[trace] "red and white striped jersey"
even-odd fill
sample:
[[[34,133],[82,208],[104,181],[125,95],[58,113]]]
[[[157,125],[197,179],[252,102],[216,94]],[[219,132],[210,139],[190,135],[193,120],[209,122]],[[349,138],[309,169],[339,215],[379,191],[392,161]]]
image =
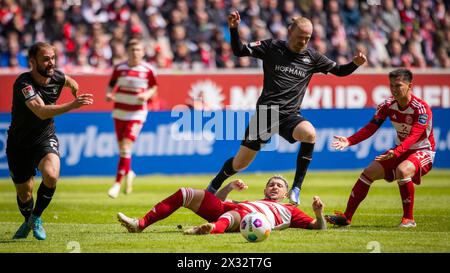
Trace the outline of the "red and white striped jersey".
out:
[[[241,209],[249,212],[258,212],[263,213],[267,217],[270,222],[273,229],[298,228],[307,228],[308,226],[314,219],[307,215],[296,207],[290,204],[285,203],[281,203],[268,199],[265,199],[257,201],[247,201],[236,204]]]
[[[432,119],[432,111],[426,102],[413,95],[412,96],[410,103],[402,110],[397,101],[392,97],[388,99],[383,103],[379,105],[374,118],[384,120],[389,117],[393,126],[397,132],[397,136],[395,142],[397,146],[394,150],[396,157],[409,150],[426,150],[435,151],[435,142],[433,134]]]
[[[348,138],[349,144],[354,145],[368,138],[376,132],[381,124],[388,116],[391,122],[397,133],[395,143],[397,146],[393,149],[395,156],[399,156],[409,150],[428,150],[434,158],[435,144],[432,123],[432,112],[427,103],[413,95],[411,101],[403,110],[393,96],[389,98],[378,106],[375,114],[371,122],[354,134]]]
[[[143,61],[138,66],[130,67],[126,61],[116,66],[113,72],[109,85],[111,87],[117,86],[117,90],[115,96],[115,100],[113,114],[113,118],[121,120],[132,120],[144,122],[147,116],[147,101],[142,101],[138,99],[137,95],[148,90],[150,88],[157,85],[156,80],[156,73],[154,67]]]

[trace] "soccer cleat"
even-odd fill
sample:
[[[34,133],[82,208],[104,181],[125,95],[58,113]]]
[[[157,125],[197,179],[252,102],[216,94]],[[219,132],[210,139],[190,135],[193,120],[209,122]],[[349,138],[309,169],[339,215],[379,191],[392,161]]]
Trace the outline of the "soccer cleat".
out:
[[[126,194],[130,194],[132,191],[132,187],[133,181],[136,176],[135,172],[131,170],[130,170],[127,175],[126,178],[126,186],[124,190],[125,195]]]
[[[413,219],[403,218],[402,217],[401,224],[400,222],[399,227],[404,228],[416,227],[416,224],[414,220]]]
[[[120,190],[121,184],[119,183],[114,183],[114,185],[110,188],[108,192],[108,196],[114,199],[117,198],[120,192]]]
[[[298,205],[300,204],[300,188],[296,187],[293,187],[289,192],[289,203],[290,203],[297,206]]]
[[[335,212],[335,215],[325,215],[325,218],[328,223],[339,226],[347,226],[351,224],[351,221],[347,219],[347,218],[344,213],[340,212]]]
[[[135,218],[132,218],[128,217],[122,213],[120,211],[117,215],[117,217],[122,226],[123,226],[131,233],[138,233],[142,232],[142,230],[139,226],[139,220]]]
[[[19,228],[16,232],[14,236],[13,235],[13,239],[23,239],[27,238],[31,230],[31,228],[28,224],[28,222],[24,222]]]
[[[214,228],[214,224],[210,223],[204,223],[206,224],[201,224],[203,225],[193,227],[184,231],[184,235],[201,235],[210,234],[211,232]]]
[[[33,235],[36,239],[41,240],[45,240],[46,238],[46,233],[43,227],[41,217],[33,215],[31,215],[28,221],[28,225],[33,231]]]

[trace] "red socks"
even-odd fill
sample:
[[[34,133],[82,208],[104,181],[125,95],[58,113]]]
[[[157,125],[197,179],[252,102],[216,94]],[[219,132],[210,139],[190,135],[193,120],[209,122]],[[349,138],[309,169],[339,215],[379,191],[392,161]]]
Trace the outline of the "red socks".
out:
[[[374,182],[362,173],[360,177],[358,180],[355,184],[353,188],[347,204],[347,207],[345,213],[344,213],[347,219],[347,220],[351,221],[352,217],[359,205],[365,198],[370,188],[370,185]]]
[[[130,169],[131,163],[131,158],[120,157],[118,168],[116,176],[116,183],[121,183],[123,176],[127,175]]]
[[[182,188],[173,194],[162,201],[155,205],[153,209],[148,212],[143,218],[139,219],[139,228],[143,229],[157,221],[161,220],[172,214],[175,211],[183,205],[184,201],[183,195],[182,191],[187,189]]]
[[[221,234],[225,232],[230,225],[230,221],[229,219],[225,217],[222,217],[218,219],[217,222],[214,223],[215,225],[214,229],[211,232],[211,234]]]
[[[402,201],[403,209],[403,218],[405,218],[413,220],[413,216],[414,196],[415,190],[414,185],[411,180],[411,178],[407,178],[403,179],[400,179],[398,185],[399,183],[399,188]]]

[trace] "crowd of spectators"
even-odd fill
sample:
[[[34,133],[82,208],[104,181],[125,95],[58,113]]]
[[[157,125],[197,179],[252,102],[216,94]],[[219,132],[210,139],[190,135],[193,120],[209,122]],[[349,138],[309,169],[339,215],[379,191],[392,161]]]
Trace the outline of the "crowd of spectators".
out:
[[[450,68],[450,21],[449,2],[444,0],[368,0],[364,1],[350,0],[158,0],[47,0],[0,0],[0,67],[19,68],[28,68],[27,50],[35,41],[48,41],[57,48],[57,65],[67,70],[74,69],[85,72],[106,70],[126,59],[126,40],[136,37],[144,40],[146,51],[146,60],[159,68],[179,69],[232,68],[251,68],[261,66],[260,62],[251,57],[237,58],[232,54],[227,26],[227,11],[237,9],[241,15],[240,35],[243,40],[248,42],[270,38],[286,39],[288,26],[292,17],[304,16],[313,20],[314,32],[309,45],[339,63],[347,63],[359,49],[369,58],[366,66],[374,68],[395,67],[403,66],[417,68],[435,67]]]

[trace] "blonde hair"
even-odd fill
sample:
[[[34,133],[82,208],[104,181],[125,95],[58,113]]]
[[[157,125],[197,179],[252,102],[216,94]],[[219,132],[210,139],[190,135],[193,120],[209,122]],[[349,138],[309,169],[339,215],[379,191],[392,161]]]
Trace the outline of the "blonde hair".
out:
[[[297,25],[295,26],[299,27],[303,25],[311,25],[312,27],[312,23],[311,20],[305,17],[294,17],[290,20],[292,20],[292,25]]]

